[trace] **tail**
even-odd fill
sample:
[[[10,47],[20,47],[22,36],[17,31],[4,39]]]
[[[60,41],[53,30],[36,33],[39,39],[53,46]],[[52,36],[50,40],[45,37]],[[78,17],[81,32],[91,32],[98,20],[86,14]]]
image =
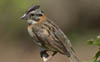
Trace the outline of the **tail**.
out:
[[[71,54],[70,58],[69,56],[70,62],[79,62],[79,59],[73,54]]]
[[[74,49],[72,48],[71,44],[67,46],[66,44],[68,43],[64,44],[66,50],[66,54],[67,56],[70,60],[70,62],[79,62],[79,60],[75,53]]]

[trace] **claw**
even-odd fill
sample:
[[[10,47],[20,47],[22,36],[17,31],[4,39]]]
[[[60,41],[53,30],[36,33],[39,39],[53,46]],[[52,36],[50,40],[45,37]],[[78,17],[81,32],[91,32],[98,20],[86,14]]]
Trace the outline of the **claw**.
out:
[[[51,56],[47,57],[48,58],[44,57],[43,58],[43,62],[47,62],[53,57]]]
[[[47,50],[46,50],[43,48],[41,48],[40,51],[40,55],[43,60],[43,62],[48,62],[52,57],[56,55],[57,52],[55,50],[52,55],[48,55]]]

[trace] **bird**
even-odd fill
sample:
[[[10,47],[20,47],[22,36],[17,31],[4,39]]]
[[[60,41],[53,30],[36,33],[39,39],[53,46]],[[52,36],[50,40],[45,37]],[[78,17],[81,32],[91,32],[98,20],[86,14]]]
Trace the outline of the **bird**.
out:
[[[21,18],[22,19],[27,21],[27,26],[28,24],[27,30],[30,36],[35,44],[40,47],[40,55],[43,60],[43,62],[47,62],[54,56],[58,53],[59,53],[68,57],[70,61],[71,62],[79,62],[79,60],[76,55],[74,49],[73,50],[72,45],[69,39],[68,38],[64,33],[55,22],[48,18],[44,12],[40,7],[40,5],[31,5],[33,6],[29,8],[24,14]],[[53,54],[48,54],[48,51],[51,51],[52,53]]]

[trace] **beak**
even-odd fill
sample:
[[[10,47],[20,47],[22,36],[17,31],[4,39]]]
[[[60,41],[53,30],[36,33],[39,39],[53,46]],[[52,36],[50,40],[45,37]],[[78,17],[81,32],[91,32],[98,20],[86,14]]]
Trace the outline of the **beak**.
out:
[[[21,19],[26,20],[27,20],[27,17],[25,13],[21,18]]]

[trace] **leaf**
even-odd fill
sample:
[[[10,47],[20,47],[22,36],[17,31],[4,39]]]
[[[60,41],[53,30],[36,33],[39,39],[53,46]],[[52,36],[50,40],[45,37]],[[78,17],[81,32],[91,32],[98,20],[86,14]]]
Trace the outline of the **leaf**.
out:
[[[94,58],[96,58],[92,61],[95,62],[100,62],[97,60],[100,55],[100,51],[98,51],[95,56]]]
[[[90,39],[92,40],[88,40],[88,44],[91,45],[95,45],[100,46],[100,35],[99,37],[98,35],[96,40]]]
[[[100,55],[100,51],[98,51],[95,56],[95,60],[96,58],[97,60]]]
[[[97,36],[97,39],[95,43],[96,45],[100,46],[100,36]]]
[[[100,46],[100,35],[99,37],[98,35],[96,40],[90,39],[92,40],[88,40],[88,44],[91,45],[95,45]],[[88,62],[100,62],[98,59],[100,55],[100,49],[95,55],[94,59]]]
[[[88,44],[91,45],[93,45],[94,40],[92,39],[90,40],[88,40]]]

